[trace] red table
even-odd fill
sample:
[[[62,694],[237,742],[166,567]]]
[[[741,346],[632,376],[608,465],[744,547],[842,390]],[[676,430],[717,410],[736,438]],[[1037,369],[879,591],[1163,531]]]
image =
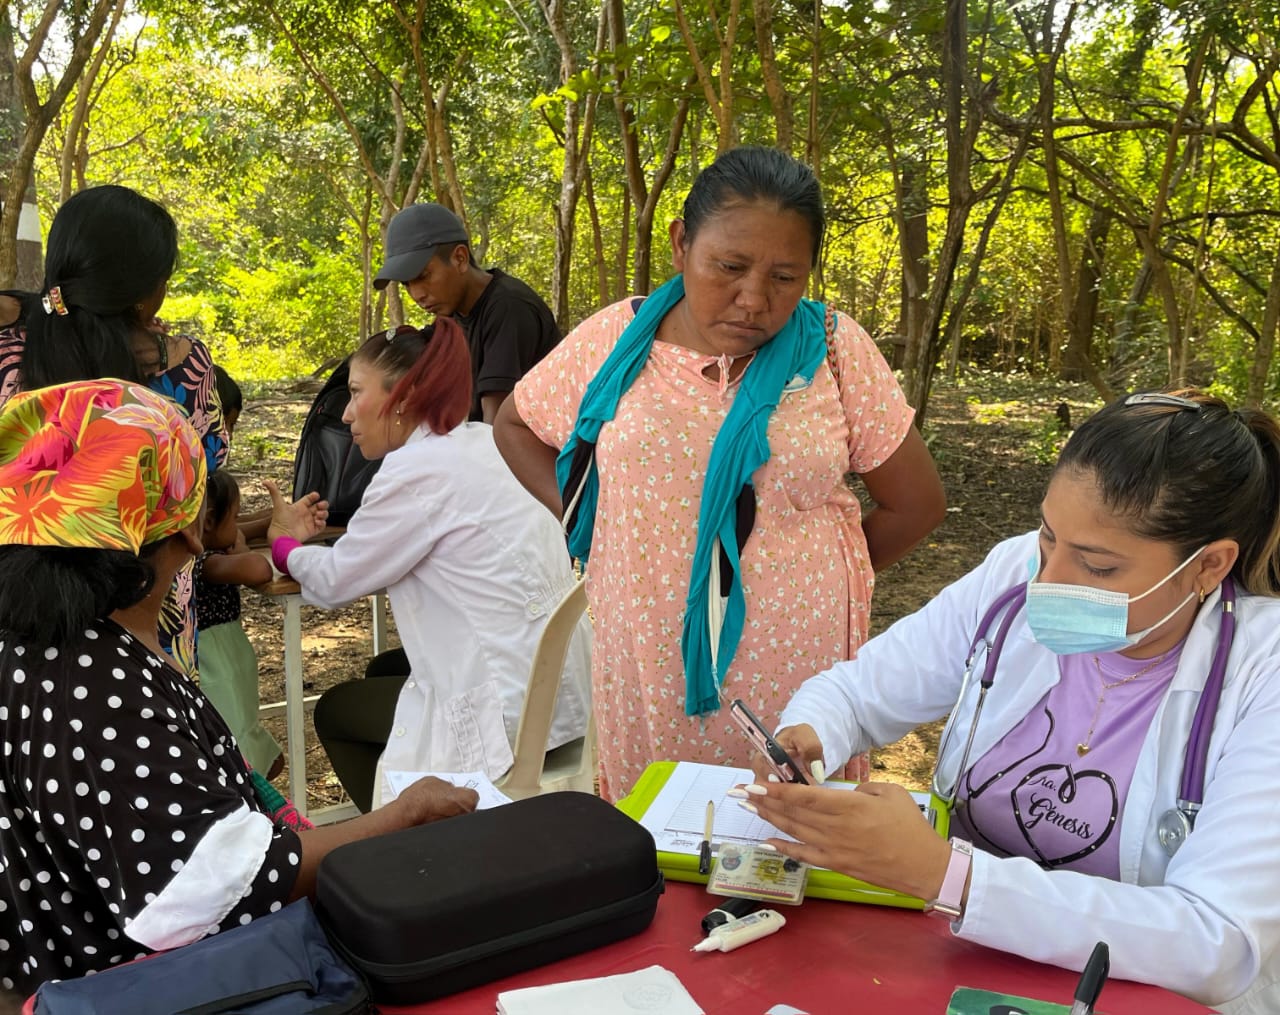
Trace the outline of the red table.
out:
[[[708,1015],[757,1015],[782,1002],[816,1015],[861,1011],[879,1013],[944,1013],[953,989],[961,985],[1069,1003],[1079,974],[998,952],[955,938],[944,923],[913,911],[810,899],[799,907],[778,907],[788,922],[781,932],[728,953],[693,954],[688,949],[701,938],[699,922],[716,901],[699,886],[669,882],[652,925],[639,936],[437,1001],[411,1007],[379,1007],[389,1015],[494,1015],[497,991],[626,972],[658,963],[673,972]],[[1189,1015],[1210,1009],[1156,987],[1116,980],[1104,986],[1098,1010],[1112,1015]]]

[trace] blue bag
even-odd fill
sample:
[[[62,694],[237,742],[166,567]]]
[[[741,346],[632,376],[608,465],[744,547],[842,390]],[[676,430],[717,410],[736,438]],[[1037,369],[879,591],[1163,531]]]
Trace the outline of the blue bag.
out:
[[[35,997],[35,1015],[240,1015],[344,1015],[370,1012],[369,994],[363,980],[334,951],[306,900],[301,900],[265,917],[168,952],[81,978],[44,983]]]

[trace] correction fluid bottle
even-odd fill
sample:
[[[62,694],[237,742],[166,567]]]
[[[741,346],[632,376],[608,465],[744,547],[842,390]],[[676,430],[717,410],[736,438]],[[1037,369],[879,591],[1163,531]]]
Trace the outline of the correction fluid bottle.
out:
[[[696,952],[706,952],[715,951],[728,952],[780,930],[785,924],[785,918],[775,910],[762,910],[718,927],[703,940],[694,946],[692,950]]]

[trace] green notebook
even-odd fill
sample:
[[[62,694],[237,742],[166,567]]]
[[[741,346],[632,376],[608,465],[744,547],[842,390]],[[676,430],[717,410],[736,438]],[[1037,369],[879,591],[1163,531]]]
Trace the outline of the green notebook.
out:
[[[1071,1006],[968,987],[958,987],[948,1003],[947,1015],[1069,1015]]]
[[[805,894],[809,897],[858,902],[919,910],[924,907],[924,901],[901,893],[880,888],[836,872],[814,867],[809,873]],[[636,820],[640,821],[675,770],[677,762],[655,762],[648,766],[630,795],[618,801],[616,807]],[[705,884],[709,877],[698,874],[698,857],[696,853],[670,852],[659,850],[657,854],[658,866],[670,880]]]

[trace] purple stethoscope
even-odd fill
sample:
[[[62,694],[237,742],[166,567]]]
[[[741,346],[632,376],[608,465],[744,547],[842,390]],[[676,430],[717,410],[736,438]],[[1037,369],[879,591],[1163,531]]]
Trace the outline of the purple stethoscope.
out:
[[[1193,829],[1197,814],[1202,805],[1208,748],[1235,631],[1235,587],[1229,576],[1221,584],[1221,621],[1215,652],[1194,718],[1186,750],[1176,806],[1166,811],[1157,823],[1157,837],[1166,854],[1173,856]],[[939,787],[939,764],[953,733],[950,720],[940,742],[930,789],[936,801],[949,809],[954,806],[960,780],[967,769],[978,721],[988,692],[993,683],[999,658],[1015,617],[1025,603],[1027,585],[1025,581],[1003,592],[983,615],[967,655],[959,700],[964,700],[980,649],[986,649],[977,700],[954,786],[947,792]],[[994,638],[987,639],[998,618]]]

